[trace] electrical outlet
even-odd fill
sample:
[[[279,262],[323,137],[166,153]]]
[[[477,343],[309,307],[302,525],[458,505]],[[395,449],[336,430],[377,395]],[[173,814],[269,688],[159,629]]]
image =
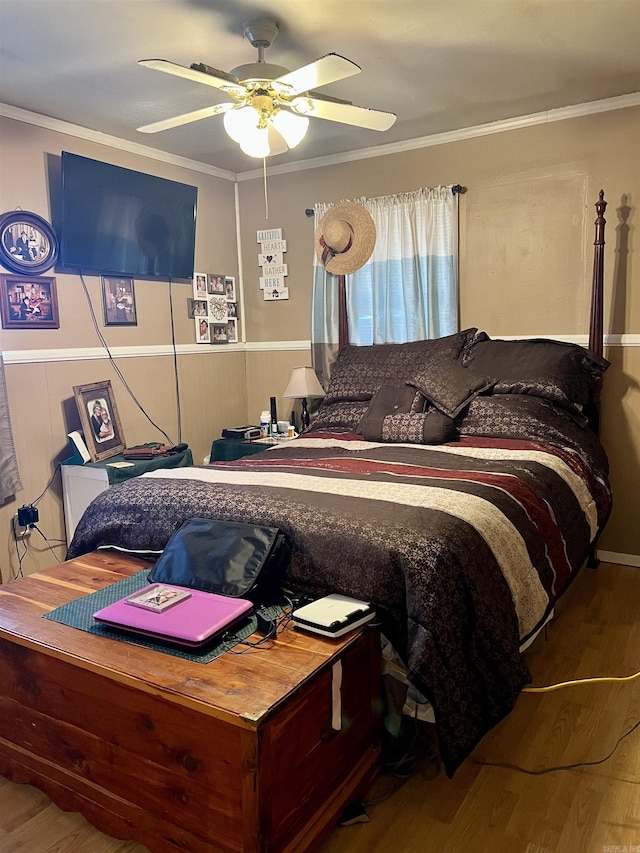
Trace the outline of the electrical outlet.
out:
[[[24,539],[30,535],[32,529],[30,525],[25,525],[21,524],[19,520],[18,513],[16,512],[13,520],[14,524],[14,533],[16,540]]]

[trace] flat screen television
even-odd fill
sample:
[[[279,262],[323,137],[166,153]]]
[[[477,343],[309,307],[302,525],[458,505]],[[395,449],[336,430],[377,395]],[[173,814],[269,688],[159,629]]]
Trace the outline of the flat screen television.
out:
[[[62,227],[60,237],[60,266],[65,270],[75,270],[88,273],[121,275],[167,279],[188,279],[193,276],[194,265],[197,188],[192,186],[109,164],[67,152],[62,152]]]

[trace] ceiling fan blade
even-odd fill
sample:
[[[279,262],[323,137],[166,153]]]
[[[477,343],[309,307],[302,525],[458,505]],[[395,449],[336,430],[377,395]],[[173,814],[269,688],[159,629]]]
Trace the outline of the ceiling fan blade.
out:
[[[284,86],[284,94],[291,96],[355,75],[361,71],[360,67],[346,58],[334,53],[330,53],[309,64],[282,76],[273,81],[278,87]]]
[[[203,64],[194,64],[188,67],[162,59],[145,59],[137,62],[141,66],[166,73],[200,83],[229,92],[236,91],[240,94],[244,94],[246,90],[239,82],[235,76]]]
[[[286,142],[279,132],[275,128],[270,125],[268,129],[268,138],[270,153],[269,151],[269,156],[275,156],[287,152],[289,148]]]
[[[137,128],[138,131],[145,133],[153,133],[169,129],[224,113],[233,108],[233,103],[225,103],[208,107],[170,118],[162,120]]]
[[[356,106],[352,104],[338,101],[334,99],[326,99],[316,96],[312,98],[299,98],[292,101],[291,106],[294,111],[309,117],[323,119],[379,131],[386,131],[395,123],[397,116],[392,113]]]

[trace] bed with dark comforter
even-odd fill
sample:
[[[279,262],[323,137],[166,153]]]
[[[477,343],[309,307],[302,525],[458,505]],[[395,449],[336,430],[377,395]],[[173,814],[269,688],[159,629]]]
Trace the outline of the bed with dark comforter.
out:
[[[108,489],[90,505],[78,526],[69,553],[70,558],[109,545],[138,551],[160,551],[183,520],[197,516],[279,526],[290,538],[294,549],[286,585],[315,594],[339,592],[373,602],[382,619],[383,631],[406,666],[409,679],[432,703],[441,754],[448,774],[452,774],[486,732],[510,711],[529,674],[518,647],[537,631],[585,561],[611,510],[607,457],[583,414],[608,363],[578,346],[547,341],[496,341],[472,328],[440,340],[371,347],[347,347],[338,355],[326,397],[312,425],[300,438],[235,462],[156,472]]]

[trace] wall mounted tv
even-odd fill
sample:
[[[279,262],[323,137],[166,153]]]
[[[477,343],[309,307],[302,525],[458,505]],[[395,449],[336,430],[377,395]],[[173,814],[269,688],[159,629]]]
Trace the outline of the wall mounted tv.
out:
[[[67,152],[62,152],[62,232],[60,236],[60,266],[65,270],[75,270],[88,273],[124,275],[165,279],[190,279],[193,275],[194,265],[197,188],[188,185],[109,164]]]

